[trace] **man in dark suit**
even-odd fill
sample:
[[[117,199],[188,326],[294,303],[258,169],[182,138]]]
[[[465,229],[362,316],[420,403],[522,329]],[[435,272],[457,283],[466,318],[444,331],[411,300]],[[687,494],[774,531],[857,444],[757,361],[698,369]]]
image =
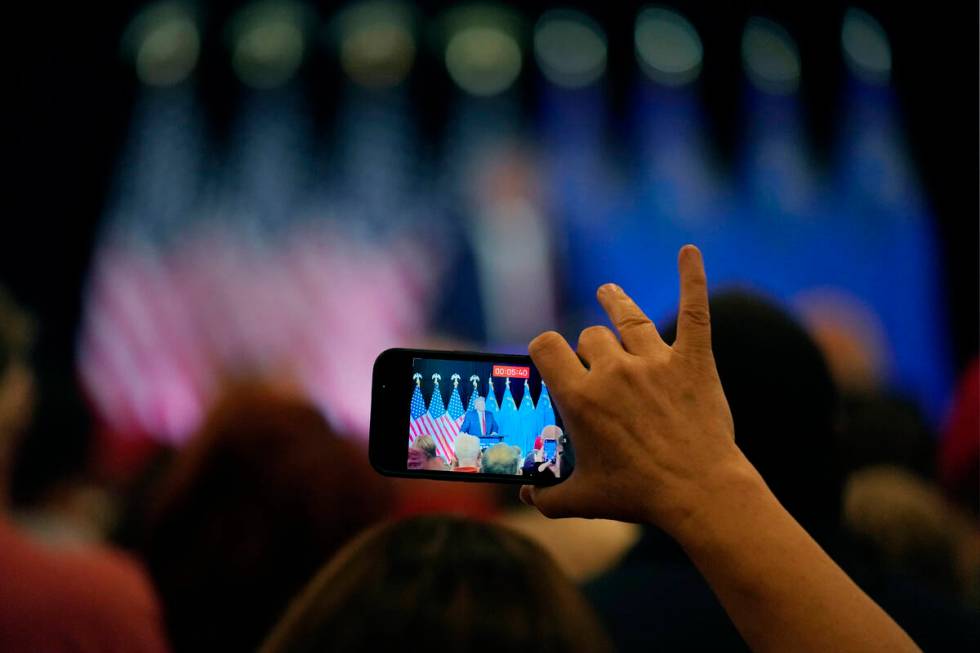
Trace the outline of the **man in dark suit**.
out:
[[[479,396],[474,402],[474,409],[467,411],[462,424],[460,428],[460,432],[472,435],[479,437],[498,433],[498,425],[492,413],[486,411],[485,406],[485,399]]]

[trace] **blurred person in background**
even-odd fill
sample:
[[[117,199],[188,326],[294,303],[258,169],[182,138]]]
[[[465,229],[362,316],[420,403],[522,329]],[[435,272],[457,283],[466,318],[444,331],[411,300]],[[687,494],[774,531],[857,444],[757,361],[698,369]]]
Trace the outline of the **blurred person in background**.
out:
[[[290,608],[261,650],[265,653],[298,653],[343,650],[394,650],[403,649],[443,651],[507,651],[528,650],[559,653],[570,651],[607,651],[612,649],[596,617],[579,591],[540,546],[512,530],[494,524],[449,516],[428,516],[409,519],[373,529],[352,542],[324,567]]]
[[[849,554],[841,528],[842,466],[836,448],[839,413],[838,393],[820,351],[807,332],[780,308],[763,297],[736,290],[715,295],[710,302],[711,342],[718,374],[734,420],[738,447],[763,478],[777,499],[817,543],[848,566]],[[666,650],[743,650],[747,647],[710,588],[680,546],[660,530],[647,528],[639,543],[622,559],[619,566],[588,585],[585,591],[602,616],[616,644],[625,651],[656,646]],[[875,600],[926,649],[952,650],[953,643],[980,639],[970,617],[954,603],[913,582],[898,588],[863,577],[860,570],[849,569]],[[676,340],[676,322],[662,330],[665,342]],[[907,608],[910,602],[928,603],[931,609],[919,613]]]
[[[487,341],[501,343],[525,342],[537,332],[555,323],[557,288],[555,279],[556,251],[552,225],[542,209],[538,176],[532,156],[522,146],[505,140],[483,154],[474,167],[472,221],[468,229],[475,261]]]
[[[0,287],[0,488],[0,641],[0,648],[11,651],[168,651],[157,599],[142,569],[122,554],[94,545],[68,547],[42,543],[19,531],[11,522],[6,510],[12,456],[20,436],[31,422],[34,400],[34,384],[30,358],[33,330],[31,320]]]
[[[520,469],[520,449],[515,446],[506,444],[501,442],[489,447],[483,454],[481,471],[485,473],[515,475],[519,473]]]
[[[948,503],[938,487],[906,469],[892,465],[879,465],[862,469],[848,477],[844,495],[844,524],[862,548],[867,560],[866,567],[881,574],[910,578],[946,595],[965,596],[967,588],[960,585],[963,580],[958,571],[959,546],[975,529],[966,516]]]
[[[358,532],[386,515],[389,505],[388,486],[370,469],[364,451],[335,434],[318,410],[302,398],[259,384],[232,387],[211,409],[201,429],[177,458],[162,480],[147,519],[144,555],[163,602],[166,625],[176,651],[255,650],[289,600],[333,553]]]
[[[980,359],[974,358],[960,379],[942,435],[937,459],[939,479],[947,496],[971,512],[975,520],[980,519]]]
[[[957,572],[967,600],[975,609],[980,610],[980,359],[974,358],[960,379],[942,435],[937,456],[939,482],[946,497],[969,516],[971,528],[957,544],[958,559]]]

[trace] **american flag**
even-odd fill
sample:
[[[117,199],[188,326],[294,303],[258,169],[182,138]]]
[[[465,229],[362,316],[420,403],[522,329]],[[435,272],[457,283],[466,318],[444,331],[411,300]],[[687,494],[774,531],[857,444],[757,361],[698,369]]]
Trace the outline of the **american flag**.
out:
[[[434,437],[437,449],[447,462],[454,458],[454,451],[455,441],[459,431],[452,419],[446,411],[439,386],[441,375],[433,374],[434,386],[427,414],[431,424],[429,433]]]
[[[427,414],[425,405],[420,386],[421,375],[416,372],[416,386],[413,392],[411,403],[411,418],[409,432],[409,446],[413,446],[417,437],[426,433],[426,422],[425,418]]]
[[[478,396],[479,398],[479,388],[478,390],[479,377],[475,374],[470,377],[470,380],[473,386],[473,389],[469,396],[467,407],[466,409],[467,411],[475,409],[475,401]]]
[[[457,380],[454,378],[454,388],[447,409],[447,413],[454,425],[457,432],[461,426],[465,416],[465,411],[460,396],[458,388],[456,384]]]

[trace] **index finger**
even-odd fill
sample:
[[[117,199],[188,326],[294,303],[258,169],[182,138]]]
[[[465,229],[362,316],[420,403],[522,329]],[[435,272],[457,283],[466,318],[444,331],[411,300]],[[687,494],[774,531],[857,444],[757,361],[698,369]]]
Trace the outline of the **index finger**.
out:
[[[553,390],[560,394],[562,386],[570,380],[583,377],[587,372],[582,362],[562,336],[554,331],[548,331],[539,335],[530,342],[528,349],[530,355],[542,378]]]
[[[680,298],[677,322],[677,334],[674,347],[682,351],[693,352],[711,352],[711,337],[707,282],[701,253],[694,245],[686,245],[679,251],[678,264],[680,279]]]

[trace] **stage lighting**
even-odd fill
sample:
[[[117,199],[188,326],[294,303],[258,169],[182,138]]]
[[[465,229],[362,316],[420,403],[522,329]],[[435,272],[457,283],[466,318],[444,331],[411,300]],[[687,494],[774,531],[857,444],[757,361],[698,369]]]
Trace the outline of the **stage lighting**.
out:
[[[416,44],[413,32],[413,15],[404,3],[379,0],[356,4],[343,11],[330,28],[330,40],[338,44],[341,65],[345,73],[360,85],[375,88],[383,88],[396,85],[406,78],[413,64],[416,52]]]
[[[841,42],[847,65],[856,76],[867,82],[879,84],[888,82],[891,70],[891,50],[888,37],[880,23],[865,11],[851,7],[845,14],[841,32]]]
[[[546,78],[556,85],[568,88],[578,88],[588,86],[597,80],[605,71],[607,56],[607,44],[604,32],[591,18],[581,12],[570,10],[554,10],[544,13],[537,23],[534,36],[534,51],[538,64]]]
[[[653,7],[641,11],[637,18],[634,33],[635,51],[642,68],[654,80],[667,86],[679,86],[693,81],[700,73],[703,54],[702,44],[695,28],[680,14],[666,9]]]
[[[281,86],[294,76],[304,57],[306,46],[306,29],[310,20],[309,9],[304,5],[288,1],[269,0],[250,4],[239,11],[230,24],[229,33],[232,68],[244,84],[257,89],[268,89]]]
[[[453,10],[446,18],[446,35],[445,63],[450,76],[457,85],[472,95],[487,97],[497,95],[510,88],[519,76],[522,66],[522,53],[518,38],[518,22],[515,16],[505,9],[491,6],[476,5]]]
[[[741,48],[743,62],[750,80],[763,91],[774,94],[788,94],[797,90],[800,82],[800,58],[795,42],[786,30],[772,20],[754,16],[748,22],[743,33]]]
[[[122,42],[124,56],[132,60],[138,77],[144,84],[163,87],[176,85],[188,77],[196,65],[200,50],[200,36],[195,17],[187,6],[177,2],[159,2],[148,6],[139,12],[124,31]]]

